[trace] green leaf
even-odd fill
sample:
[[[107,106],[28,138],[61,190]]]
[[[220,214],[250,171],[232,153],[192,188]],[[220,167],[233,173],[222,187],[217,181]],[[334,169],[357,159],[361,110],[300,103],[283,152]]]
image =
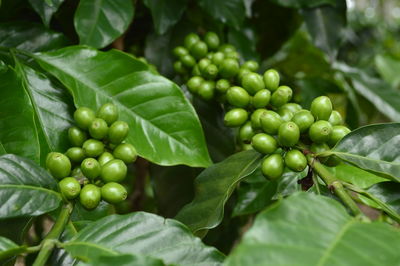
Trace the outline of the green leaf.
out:
[[[50,22],[53,15],[64,1],[65,0],[52,0],[52,4],[47,3],[46,1],[40,0],[29,0],[29,2],[32,7],[40,16],[42,20],[44,25],[46,25],[46,27],[49,27]]]
[[[395,87],[399,86],[400,82],[400,77],[398,74],[400,71],[400,61],[396,59],[389,55],[376,55],[375,58],[375,65],[377,70],[384,80],[389,83],[394,87]]]
[[[185,164],[191,166],[205,167],[209,165],[210,161],[201,127],[193,108],[184,96],[178,86],[166,79],[151,72],[147,65],[122,52],[114,50],[103,52],[90,48],[77,46],[62,49],[55,52],[38,54],[36,58],[42,67],[60,80],[72,92],[76,106],[85,106],[96,109],[106,102],[112,102],[118,106],[121,120],[127,121],[130,126],[130,132],[127,138],[127,142],[132,143],[135,147],[139,155],[155,163],[163,165]]]
[[[387,84],[381,80],[373,77],[359,69],[354,68],[347,65],[343,63],[336,63],[332,66],[341,72],[342,72],[344,76],[351,80],[352,86],[356,92],[371,102],[375,107],[378,110],[384,115],[389,118],[393,121],[398,122],[400,121],[400,99],[398,96],[398,91],[393,89]]]
[[[396,247],[400,244],[400,230],[381,222],[363,223],[348,215],[344,207],[334,200],[327,197],[302,192],[295,194],[259,214],[250,230],[246,232],[241,242],[227,259],[226,265],[260,265],[260,262],[268,262],[268,265],[302,265],[306,266],[319,265],[397,265],[400,260],[400,255]]]
[[[133,1],[129,0],[80,0],[74,16],[74,25],[80,40],[80,44],[86,44],[98,48],[102,48],[108,45],[118,37],[122,35],[128,27],[133,19],[134,11]]]
[[[119,255],[123,254],[144,255],[163,260],[165,264],[186,265],[220,265],[225,257],[214,248],[205,246],[200,240],[192,235],[185,225],[171,219],[165,219],[156,215],[142,212],[137,212],[125,215],[114,215],[103,218],[93,223],[78,233],[74,239],[61,245],[73,256],[90,261],[104,255]]]
[[[112,213],[111,206],[111,205],[103,201],[101,201],[99,205],[93,210],[88,210],[83,207],[80,203],[81,202],[77,202],[74,206],[73,212],[71,214],[71,220],[75,222],[77,221],[80,222],[95,221],[108,215]]]
[[[8,47],[13,48],[35,52],[53,50],[64,46],[68,44],[66,38],[60,33],[55,32],[45,28],[43,25],[27,23],[28,22],[18,22],[14,23],[0,23],[0,46]]]
[[[342,159],[351,163],[365,170],[389,176],[400,182],[400,154],[397,148],[400,144],[400,134],[399,136],[400,127],[400,123],[388,123],[386,124],[378,124],[362,127],[353,131],[344,137],[329,153],[334,154]]]
[[[198,3],[204,10],[207,13],[216,20],[229,25],[237,29],[241,26],[246,14],[245,6],[244,5],[243,0],[232,0],[228,1],[224,0],[199,0]]]
[[[57,182],[52,178],[48,172],[41,168],[33,162],[27,159],[11,154],[0,156],[0,202],[3,202],[0,206],[0,215],[1,219],[23,216],[37,216],[53,210],[57,208],[62,200],[61,195],[53,190],[57,190]]]
[[[317,7],[323,5],[330,5],[335,6],[336,4],[336,0],[273,0],[271,1],[279,5],[292,8],[310,8]]]
[[[344,35],[346,24],[346,4],[345,0],[315,1],[306,1],[310,6],[312,2],[328,2],[335,6],[326,5],[309,9],[305,9],[302,11],[306,26],[313,39],[314,45],[328,54],[331,60],[335,59]]]
[[[233,211],[232,216],[237,216],[250,214],[255,213],[263,209],[267,206],[272,202],[272,197],[275,195],[277,187],[277,182],[264,181],[263,183],[255,183],[247,184],[243,182],[240,186],[238,190],[238,199]]]
[[[254,29],[248,25],[247,25],[239,30],[233,29],[229,29],[228,36],[228,42],[236,47],[241,56],[246,60],[254,60],[259,61],[260,57],[256,50],[257,40],[257,35]]]
[[[400,185],[399,183],[389,182],[384,182],[375,185],[371,187],[366,191],[371,194],[378,199],[385,203],[389,207],[399,214],[400,214]]]
[[[194,232],[204,229],[210,229],[216,227],[221,221],[223,217],[225,204],[236,187],[237,183],[256,170],[260,163],[261,157],[260,153],[253,151],[246,151],[235,154],[223,161],[213,165],[202,172],[195,180],[195,197],[193,201],[182,208],[175,218],[184,223]]]
[[[342,163],[334,167],[326,167],[331,173],[335,175],[335,177],[344,181],[352,184],[361,188],[368,188],[375,184],[388,181],[387,179],[381,177],[374,174],[351,165]]]
[[[2,260],[17,254],[22,253],[23,250],[25,250],[25,247],[21,247],[16,244],[12,241],[6,238],[0,236],[0,263]]]
[[[152,16],[155,29],[158,34],[163,34],[170,28],[177,23],[180,19],[187,6],[188,0],[144,0],[144,4],[150,9]]]
[[[130,254],[121,254],[123,255],[113,256],[100,256],[94,259],[92,262],[83,264],[81,265],[92,266],[107,266],[111,265],[126,266],[138,265],[143,266],[162,266],[166,265],[161,260],[149,257]]]
[[[281,199],[279,198],[285,197],[294,193],[302,190],[301,186],[298,181],[302,179],[307,176],[308,172],[308,167],[301,172],[296,172],[289,170],[291,169],[286,168],[281,178],[277,180],[278,184],[276,195],[272,198],[275,200],[276,199]]]

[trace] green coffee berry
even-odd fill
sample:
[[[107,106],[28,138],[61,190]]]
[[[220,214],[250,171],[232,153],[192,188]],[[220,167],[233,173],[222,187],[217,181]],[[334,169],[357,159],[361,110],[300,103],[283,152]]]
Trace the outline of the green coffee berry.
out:
[[[343,120],[339,112],[335,110],[333,110],[329,118],[328,122],[331,123],[332,126],[342,125],[343,124]]]
[[[225,44],[221,45],[218,49],[218,51],[225,53],[223,54],[227,53],[234,52],[236,51],[236,49],[233,45],[229,44]]]
[[[232,105],[236,107],[245,107],[249,104],[250,98],[249,93],[248,95],[247,91],[240,87],[236,86],[229,88],[226,95],[227,97],[227,101]]]
[[[207,45],[210,50],[214,50],[218,49],[218,48],[220,44],[220,40],[217,34],[213,32],[207,32],[204,37],[204,41]]]
[[[89,139],[84,142],[83,146],[82,146],[86,156],[89,157],[96,157],[100,155],[104,152],[104,145],[101,141],[93,139]]]
[[[220,65],[219,72],[222,78],[229,78],[233,77],[238,73],[239,69],[239,65],[237,60],[229,58],[225,59]]]
[[[281,116],[282,120],[286,122],[291,121],[292,117],[293,119],[294,113],[287,109],[281,109],[281,107],[278,111],[278,114]]]
[[[49,171],[54,178],[60,179],[69,176],[69,175],[71,171],[71,163],[68,157],[61,153],[56,152],[52,152],[47,155],[46,162],[46,166]]]
[[[251,122],[254,129],[260,129],[261,127],[261,117],[263,114],[263,113],[267,111],[266,109],[262,108],[255,110],[251,115]]]
[[[239,138],[242,142],[246,143],[250,143],[252,138],[255,134],[255,133],[251,124],[251,121],[248,121],[240,127],[239,132]]]
[[[224,117],[224,124],[229,127],[236,127],[240,126],[245,123],[248,118],[248,114],[247,111],[241,108],[234,108],[226,113]]]
[[[211,59],[212,63],[218,66],[224,61],[225,57],[225,55],[221,52],[217,52],[215,53],[214,53]]]
[[[287,147],[291,147],[297,144],[299,140],[300,136],[300,131],[298,126],[293,122],[284,122],[284,124],[283,122],[279,128],[278,133],[278,135],[279,141],[281,145]]]
[[[325,143],[312,143],[311,147],[310,148],[311,152],[317,154],[322,153],[326,151],[329,151],[330,150],[329,146]]]
[[[115,121],[110,127],[108,133],[108,138],[110,142],[114,144],[118,144],[122,142],[126,137],[128,134],[129,130],[129,126],[126,122],[122,121]]]
[[[66,156],[70,159],[70,161],[77,163],[79,163],[84,159],[86,158],[85,153],[83,149],[78,147],[71,147],[73,148],[69,148],[66,152]]]
[[[125,188],[122,185],[115,182],[111,182],[106,184],[101,188],[101,193],[102,199],[111,204],[115,204],[121,202],[125,200],[127,196],[127,192]]]
[[[193,67],[192,72],[192,76],[201,76],[202,74],[200,71],[198,64],[197,64]]]
[[[175,61],[173,67],[175,72],[182,75],[186,73],[187,71],[184,66],[182,62],[180,61]]]
[[[279,87],[280,77],[278,72],[277,71],[273,69],[269,69],[264,73],[263,77],[265,85],[265,87],[269,90],[273,92],[274,91]]]
[[[215,89],[215,82],[207,80],[200,85],[198,92],[198,95],[205,100],[210,100],[214,97]]]
[[[206,56],[208,51],[208,48],[206,43],[202,41],[198,41],[191,46],[189,50],[192,56],[197,59],[200,59]]]
[[[92,180],[100,176],[101,171],[101,167],[99,163],[96,159],[92,158],[87,158],[81,162],[81,170],[84,175],[88,178]]]
[[[68,137],[70,142],[72,146],[79,147],[81,147],[86,139],[87,141],[87,136],[86,132],[83,131],[77,127],[70,127],[68,131]]]
[[[300,105],[296,103],[287,103],[283,105],[278,109],[281,110],[288,110],[294,114],[301,110],[302,110],[302,109],[301,105]]]
[[[240,67],[248,69],[249,71],[254,72],[258,70],[259,66],[259,65],[256,61],[252,60],[248,60],[250,61],[247,61]]]
[[[276,151],[276,150],[278,146],[277,141],[271,136],[267,134],[263,133],[259,133],[255,135],[254,135],[251,142],[254,149],[261,153],[266,154],[270,154]]]
[[[287,86],[279,86],[272,94],[271,99],[270,101],[271,105],[278,108],[287,103],[291,100],[292,96],[292,90]]]
[[[113,156],[117,159],[123,160],[122,161],[127,164],[135,161],[137,157],[137,153],[135,148],[130,144],[126,143],[122,144],[120,144],[115,148],[113,152]]]
[[[100,188],[95,185],[91,184],[87,184],[82,188],[80,193],[79,196],[80,202],[82,206],[89,210],[96,208],[99,204],[101,199],[101,192]]]
[[[127,167],[123,161],[118,159],[114,159],[106,163],[101,169],[101,173],[100,175],[103,181],[107,183],[110,182],[120,182],[124,180],[127,174]]]
[[[75,178],[71,177],[66,177],[59,182],[59,186],[61,194],[66,198],[68,199],[72,199],[76,198],[79,194],[81,190],[81,187],[79,183]]]
[[[97,113],[97,117],[102,119],[108,124],[106,125],[110,125],[117,120],[119,115],[117,106],[112,103],[106,103],[101,106]]]
[[[192,56],[188,54],[189,55],[184,55],[181,57],[180,58],[181,63],[182,61],[183,66],[189,68],[193,68],[195,66],[196,62],[195,58]]]
[[[114,159],[114,156],[109,152],[104,152],[99,156],[98,161],[100,165],[101,166],[102,166],[108,162]]]
[[[191,33],[187,35],[184,40],[184,47],[185,45],[186,49],[190,49],[192,45],[193,45],[200,40],[200,38],[197,34],[193,33]]]
[[[184,55],[187,55],[189,53],[187,49],[185,47],[181,46],[178,46],[174,48],[173,53],[175,57],[179,58]]]
[[[279,154],[273,154],[269,156],[262,162],[262,164],[261,169],[264,176],[269,179],[271,180],[276,179],[282,176],[284,169],[284,162],[282,156]]]
[[[305,133],[314,122],[314,117],[309,110],[302,110],[298,112],[293,116],[292,121],[297,124],[299,128],[301,133]]]
[[[216,87],[215,87],[218,92],[222,94],[228,92],[226,91],[230,88],[230,84],[228,80],[224,79],[221,79],[216,82]]]
[[[327,121],[329,119],[332,112],[332,104],[330,100],[327,96],[321,96],[316,98],[312,101],[310,110],[316,120],[325,120]]]
[[[89,129],[89,133],[91,136],[92,137],[96,139],[102,139],[106,137],[108,132],[108,126],[106,121],[100,118],[97,118],[93,120],[88,129]]]
[[[342,138],[351,132],[352,131],[348,128],[344,126],[339,125],[337,126],[333,126],[331,135],[330,136],[328,141],[328,145],[332,147],[336,145]]]
[[[217,66],[213,64],[209,64],[205,69],[203,73],[203,74],[206,79],[210,79],[212,80],[216,78],[218,74],[218,70]]]
[[[307,160],[304,154],[298,150],[297,149],[293,149],[289,151],[288,151],[285,156],[285,165],[289,168],[294,171],[299,172],[303,171],[306,168],[307,164]]]
[[[194,76],[188,80],[186,84],[187,87],[189,91],[193,93],[197,93],[200,87],[204,80],[202,77],[198,76]]]
[[[200,60],[197,65],[201,73],[204,74],[207,67],[208,66],[212,63],[210,59],[206,58],[204,58]]]
[[[260,118],[260,125],[264,132],[274,135],[278,133],[279,128],[284,121],[283,120],[280,115],[273,111],[267,111],[263,113]]]
[[[95,118],[95,114],[93,110],[89,108],[85,107],[79,107],[74,113],[74,119],[77,125],[82,129],[87,129]]]
[[[259,90],[254,96],[252,102],[253,107],[258,108],[262,108],[266,107],[269,103],[271,96],[271,94],[269,90],[263,89],[261,90]]]
[[[309,129],[309,136],[312,141],[316,143],[323,143],[328,141],[332,132],[332,127],[330,123],[324,120],[319,120],[312,124]]]
[[[252,72],[249,73],[243,76],[242,80],[242,84],[243,88],[249,92],[252,95],[256,94],[259,91],[265,88],[265,86],[261,76],[259,74]]]

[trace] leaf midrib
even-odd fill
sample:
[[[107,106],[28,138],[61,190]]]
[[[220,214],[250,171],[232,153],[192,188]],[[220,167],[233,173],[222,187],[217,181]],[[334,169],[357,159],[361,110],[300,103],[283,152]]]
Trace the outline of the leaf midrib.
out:
[[[9,184],[0,184],[0,190],[3,188],[13,188],[24,189],[35,190],[47,192],[47,193],[52,194],[60,198],[61,200],[61,194],[55,191],[41,187],[33,186],[29,185],[25,185]]]

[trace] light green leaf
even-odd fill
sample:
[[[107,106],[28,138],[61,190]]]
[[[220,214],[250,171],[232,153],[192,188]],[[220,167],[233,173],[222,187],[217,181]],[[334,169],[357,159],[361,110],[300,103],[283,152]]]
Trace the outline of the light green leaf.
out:
[[[225,160],[210,167],[203,171],[195,180],[195,197],[193,201],[182,208],[175,218],[184,223],[194,232],[204,229],[210,229],[216,227],[221,221],[223,217],[225,204],[236,187],[237,183],[256,170],[260,163],[261,158],[261,154],[252,150],[238,153],[229,157]]]
[[[333,154],[344,160],[349,162],[365,170],[389,176],[400,182],[400,153],[398,148],[400,144],[400,123],[388,123],[386,124],[378,124],[362,127],[353,131],[343,138],[332,150],[329,154]]]
[[[57,190],[57,182],[52,178],[48,172],[41,168],[33,162],[27,159],[10,154],[0,156],[0,203],[0,215],[1,219],[23,216],[37,216],[53,210],[57,208],[62,200],[61,195],[53,190]]]
[[[41,0],[29,0],[29,2],[32,7],[40,16],[43,22],[43,24],[49,27],[50,22],[53,15],[64,1],[65,0],[54,0],[50,1],[53,3],[49,4],[48,2]]]
[[[129,0],[80,0],[74,18],[74,25],[80,40],[80,44],[86,44],[98,48],[102,48],[108,45],[118,37],[122,35],[128,27],[133,19],[134,11],[133,1]]]
[[[397,247],[400,243],[400,230],[383,223],[378,222],[368,223],[363,223],[348,215],[344,207],[334,200],[330,198],[302,192],[293,195],[279,202],[275,205],[259,214],[250,230],[246,232],[241,242],[226,260],[226,265],[272,265],[276,266],[285,265],[307,266],[366,265],[399,265],[400,257]]]
[[[104,255],[108,256],[126,254],[145,256],[156,258],[162,260],[165,264],[184,265],[220,265],[225,257],[214,248],[205,246],[199,238],[194,237],[184,225],[174,220],[169,219],[165,219],[156,215],[142,212],[137,212],[125,215],[114,215],[103,218],[93,223],[79,232],[72,240],[61,245],[73,256],[81,258],[89,262],[95,260]]]
[[[210,161],[200,123],[194,110],[182,93],[179,87],[170,81],[151,72],[146,64],[122,52],[114,50],[103,52],[86,47],[76,46],[62,49],[55,52],[38,54],[36,58],[42,67],[60,80],[72,92],[76,106],[85,106],[95,109],[108,102],[113,102],[119,109],[121,120],[128,122],[130,131],[126,141],[134,145],[139,155],[155,163],[165,165],[185,164],[191,166],[205,167],[209,165]]]

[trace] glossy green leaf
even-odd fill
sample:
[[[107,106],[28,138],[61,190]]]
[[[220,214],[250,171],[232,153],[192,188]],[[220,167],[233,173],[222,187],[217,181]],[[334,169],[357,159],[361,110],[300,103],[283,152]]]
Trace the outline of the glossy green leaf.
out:
[[[62,49],[56,52],[39,54],[36,58],[42,67],[59,79],[72,92],[76,106],[85,106],[96,109],[106,102],[113,102],[119,109],[121,120],[127,121],[130,126],[130,131],[126,141],[134,145],[139,155],[155,163],[165,165],[183,164],[203,167],[209,165],[210,161],[201,127],[193,108],[184,96],[178,86],[168,80],[149,71],[148,66],[126,54],[115,50],[107,52],[101,52],[90,48],[77,46]]]
[[[57,188],[57,182],[51,177],[49,173],[30,160],[11,154],[0,156],[0,202],[3,202],[0,206],[0,215],[1,219],[13,217],[25,216],[29,215],[36,216],[49,212],[57,208],[62,200],[61,195],[55,191]]]
[[[336,4],[336,0],[273,0],[271,1],[279,5],[281,5],[286,7],[295,8],[310,8],[317,7],[323,5],[330,5],[335,6]]]
[[[78,233],[74,239],[61,245],[73,256],[90,261],[104,255],[110,255],[131,254],[144,255],[163,260],[164,263],[178,265],[220,265],[225,257],[214,248],[205,246],[200,240],[192,235],[185,225],[171,219],[165,219],[156,215],[142,212],[137,212],[125,215],[114,215],[106,217],[95,222]]]
[[[400,182],[400,154],[397,148],[400,144],[400,123],[389,123],[387,124],[378,124],[362,127],[353,131],[343,138],[329,153],[334,154],[342,159],[351,163],[363,169],[388,176]]]
[[[338,49],[343,39],[346,26],[346,0],[329,0],[324,3],[329,2],[333,5],[325,5],[309,9],[305,9],[302,11],[306,26],[313,39],[314,45],[327,53],[332,61],[336,57]],[[310,6],[312,1],[306,1]],[[318,3],[323,1],[314,1]]]
[[[386,204],[396,212],[400,215],[400,185],[399,183],[389,182],[385,182],[374,185],[367,190],[368,194],[369,193]]]
[[[16,244],[12,241],[6,238],[0,236],[0,262],[4,259],[5,259],[14,255],[15,254],[22,253],[22,252],[25,248],[26,247],[21,247]]]
[[[66,38],[61,34],[45,28],[44,26],[37,24],[33,24],[25,22],[16,22],[14,23],[0,23],[0,46],[9,47],[35,52],[53,50],[64,46],[68,44]]]
[[[224,0],[199,0],[198,3],[204,10],[207,13],[216,20],[229,25],[237,29],[241,26],[246,14],[245,6],[244,5],[243,0],[232,0],[228,1]]]
[[[248,25],[247,25],[239,30],[233,29],[229,29],[228,36],[228,42],[236,47],[241,56],[246,60],[260,60],[259,55],[256,50],[257,41],[257,37],[256,33],[254,29]]]
[[[74,206],[73,212],[71,214],[71,220],[75,222],[78,221],[78,222],[82,222],[95,221],[104,217],[112,213],[112,209],[111,205],[103,201],[101,201],[99,205],[93,210],[88,210],[83,207],[80,203],[81,202],[77,202]]]
[[[53,2],[50,4],[45,1],[41,0],[29,0],[29,2],[34,10],[39,14],[44,24],[48,27],[49,27],[50,22],[53,15],[64,1],[65,0],[54,0],[50,1]]]
[[[375,107],[378,110],[384,115],[389,118],[393,121],[398,122],[400,121],[400,99],[398,96],[398,91],[393,89],[387,84],[381,80],[373,77],[359,69],[354,68],[347,65],[343,63],[335,63],[333,67],[342,72],[344,76],[351,80],[352,86],[356,92],[371,102]]]
[[[243,182],[240,186],[238,190],[238,199],[233,211],[232,216],[237,216],[250,214],[255,213],[263,209],[271,203],[272,199],[276,192],[277,188],[277,182],[273,182],[265,180],[263,183],[255,183],[247,184]]]
[[[185,11],[188,0],[144,0],[144,4],[150,9],[155,29],[158,34],[163,34],[171,27],[177,23],[180,19],[184,11]]]
[[[289,170],[291,169],[286,168],[282,176],[282,177],[277,180],[278,184],[277,191],[273,199],[279,199],[283,197],[285,197],[294,193],[302,190],[301,186],[298,181],[302,179],[307,176],[308,172],[308,167],[301,172],[296,172]]]
[[[102,48],[110,44],[115,39],[123,34],[130,24],[133,18],[134,12],[133,2],[130,0],[80,0],[74,16],[74,25],[80,40],[80,44],[86,44],[98,48]]]
[[[82,265],[91,266],[107,266],[111,265],[126,266],[130,266],[134,265],[141,266],[162,266],[166,265],[162,262],[162,260],[144,256],[129,254],[122,254],[124,255],[110,256],[100,256],[96,258],[91,262],[82,264]]]
[[[237,183],[256,170],[260,163],[261,158],[261,154],[252,150],[238,153],[231,156],[219,163],[212,165],[201,173],[195,180],[195,197],[192,202],[184,206],[175,218],[184,223],[194,232],[204,229],[210,229],[216,227],[221,221],[223,217],[225,204],[236,187]]]
[[[327,167],[327,169],[339,179],[357,186],[361,188],[368,188],[375,184],[388,181],[387,179],[381,177],[352,165],[342,163],[334,167]]]
[[[400,260],[400,255],[396,247],[400,244],[400,230],[383,223],[378,222],[368,223],[363,223],[348,215],[344,207],[334,200],[330,198],[302,192],[295,194],[259,214],[250,230],[246,232],[241,242],[227,259],[226,265],[266,265],[288,265],[308,266],[319,265],[397,265]]]
[[[398,74],[400,71],[400,60],[394,58],[388,55],[376,55],[375,58],[375,65],[377,70],[384,80],[389,83],[394,87],[397,87],[400,83],[400,77]]]

